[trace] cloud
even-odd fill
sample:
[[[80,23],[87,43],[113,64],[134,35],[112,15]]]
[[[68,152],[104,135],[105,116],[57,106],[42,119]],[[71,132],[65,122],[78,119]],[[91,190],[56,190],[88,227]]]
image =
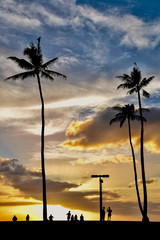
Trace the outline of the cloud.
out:
[[[94,165],[96,166],[104,164],[103,165],[110,163],[129,163],[133,161],[132,157],[123,155],[124,154],[118,154],[114,156],[110,156],[105,159],[103,158],[105,157],[100,157],[100,155],[98,159],[93,157],[92,156],[92,160],[90,159],[86,159],[80,158],[76,161],[74,160],[72,164],[74,165],[78,165],[82,166],[87,165],[89,166]]]
[[[32,198],[41,201],[42,199],[42,188],[41,171],[32,171],[23,166],[18,159],[5,159],[1,158],[0,165],[0,176],[3,177],[0,182],[5,186],[9,186],[19,190],[20,192],[16,197]],[[52,181],[54,180],[47,179],[46,183],[47,187],[47,200],[48,204],[59,205],[72,209],[78,209],[92,211],[98,211],[98,206],[99,198],[94,196],[100,195],[98,191],[76,191],[75,189],[81,185],[67,182]],[[111,189],[111,190],[104,191],[104,197],[106,201],[112,200],[116,200],[120,198],[119,192]],[[36,204],[36,202],[30,201],[18,201],[18,198],[16,204],[15,201],[11,202],[6,201],[5,203],[0,202],[0,206],[10,206],[29,205]]]
[[[5,159],[0,161],[0,175],[3,176],[3,183],[7,185],[9,185],[15,188],[15,189],[19,189],[23,194],[23,196],[27,197],[31,197],[31,196],[36,198],[41,199],[42,182],[41,177],[41,171],[33,171],[29,170],[22,165],[18,159],[9,159],[7,160]],[[53,192],[57,192],[66,191],[71,188],[75,188],[79,186],[80,185],[64,182],[60,182],[54,181],[47,179],[47,189],[48,193]]]
[[[17,2],[12,0],[8,1],[6,1],[2,0],[1,3],[0,17],[1,21],[4,25],[8,24],[13,27],[26,28],[34,29],[40,26],[41,25],[40,21],[36,18],[34,18],[30,13],[29,15],[29,11],[26,11],[27,7],[27,5],[29,6],[29,2],[28,4],[24,4],[18,3]]]
[[[75,2],[77,1],[51,1],[44,6],[40,3],[36,2],[30,3],[32,2],[21,3],[15,0],[9,1],[5,1],[3,0],[1,4],[0,18],[4,25],[8,24],[13,27],[20,28],[28,28],[31,30],[44,27],[71,27],[75,32],[77,28],[84,28],[88,27],[90,32],[98,33],[103,29],[109,30],[111,36],[118,37],[120,40],[120,44],[129,47],[135,47],[141,49],[150,47],[154,47],[158,45],[160,40],[159,25],[160,27],[160,22],[159,18],[154,21],[146,22],[141,18],[131,14],[127,14],[107,7],[105,11],[96,10],[92,7],[88,5],[82,4],[80,5]]]
[[[128,143],[128,127],[126,122],[122,128],[120,128],[118,123],[110,126],[109,123],[113,117],[115,113],[111,108],[106,108],[96,113],[95,117],[84,121],[72,121],[68,127],[66,131],[66,140],[62,143],[63,147],[68,148],[83,150],[84,149],[97,149],[111,146],[112,147],[118,147]],[[151,108],[150,113],[146,114],[147,122],[145,125],[145,135],[144,140],[145,146],[147,151],[154,153],[160,153],[160,137],[157,130],[159,125],[160,119],[160,108]],[[139,147],[140,126],[140,122],[131,122],[132,130],[132,140],[135,147]]]
[[[146,179],[146,184],[151,185],[156,183],[157,182],[157,178],[151,178],[147,180]],[[135,181],[131,183],[127,186],[130,188],[134,186],[135,186]],[[140,179],[139,178],[138,183],[139,186],[143,184],[142,179]]]
[[[125,143],[128,142],[128,130],[126,126],[125,125],[123,129],[119,129],[119,128],[118,124],[117,124],[110,126],[109,123],[113,116],[113,110],[109,108],[107,108],[98,112],[96,116],[94,118],[86,120],[87,121],[72,121],[70,125],[68,127],[66,131],[66,136],[67,140],[63,142],[63,147],[66,147],[80,149],[93,149],[102,148],[108,145],[109,146],[120,146]]]

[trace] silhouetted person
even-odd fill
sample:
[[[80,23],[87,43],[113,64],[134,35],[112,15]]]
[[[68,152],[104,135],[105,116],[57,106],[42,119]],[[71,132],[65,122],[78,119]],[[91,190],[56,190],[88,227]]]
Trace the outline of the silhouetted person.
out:
[[[78,218],[76,214],[74,220],[77,221],[78,221]]]
[[[17,220],[17,218],[14,214],[14,217],[12,219],[13,222],[16,222]]]
[[[83,222],[84,221],[84,217],[81,213],[80,217],[80,221]]]
[[[52,214],[50,214],[49,219],[49,221],[53,221],[53,217],[54,218]]]
[[[103,207],[102,212],[102,221],[105,221],[105,207]]]
[[[74,221],[74,215],[71,216],[71,221]]]
[[[69,221],[71,216],[71,212],[70,211],[66,214],[67,216],[67,221]]]
[[[27,214],[26,219],[26,221],[29,221],[30,217],[29,214]]]
[[[109,206],[107,210],[108,214],[108,220],[111,220],[112,211],[110,207]]]

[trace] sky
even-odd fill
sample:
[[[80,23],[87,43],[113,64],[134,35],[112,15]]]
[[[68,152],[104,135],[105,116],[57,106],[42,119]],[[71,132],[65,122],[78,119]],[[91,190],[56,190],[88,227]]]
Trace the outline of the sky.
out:
[[[133,163],[128,138],[127,122],[119,129],[119,124],[109,125],[110,120],[114,117],[115,113],[111,108],[118,104],[123,105],[133,103],[138,108],[137,95],[128,96],[126,90],[117,90],[117,86],[121,83],[117,76],[130,73],[136,61],[144,79],[155,75],[153,80],[146,89],[151,95],[149,99],[142,98],[142,106],[150,109],[146,116],[144,141],[146,178],[148,197],[148,215],[151,221],[160,221],[160,138],[159,134],[160,112],[159,104],[160,100],[160,2],[156,0],[149,1],[139,0],[67,0],[40,0],[33,1],[27,0],[1,0],[0,13],[0,166],[0,220],[11,220],[14,214],[21,220],[25,220],[25,215],[30,214],[31,220],[42,219],[42,189],[40,155],[41,107],[37,79],[13,80],[3,81],[8,77],[22,71],[15,63],[6,58],[10,56],[16,56],[24,59],[23,50],[31,42],[37,43],[37,38],[41,35],[41,44],[44,61],[57,57],[58,59],[52,69],[66,75],[68,79],[55,78],[53,82],[45,79],[41,79],[43,93],[45,104],[45,155],[47,191],[48,215],[52,214],[55,219],[66,219],[66,214],[68,210],[79,216],[83,213],[85,219],[99,220],[99,186],[98,179],[92,179],[91,174],[109,174],[109,178],[103,180],[103,206],[112,208],[113,213],[112,220],[141,220],[141,216],[138,206],[134,181]],[[132,134],[135,151],[139,185],[141,197],[143,203],[143,192],[141,180],[140,149],[139,143],[140,127],[140,122],[132,122]]]

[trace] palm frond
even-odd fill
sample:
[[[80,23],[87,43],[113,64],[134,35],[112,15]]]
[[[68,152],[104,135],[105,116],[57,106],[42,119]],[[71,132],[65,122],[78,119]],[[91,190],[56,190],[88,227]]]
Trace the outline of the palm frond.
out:
[[[28,72],[23,72],[9,77],[4,80],[11,80],[9,79],[15,80],[19,79],[24,80],[26,78],[31,77],[35,77],[35,71],[26,71]]]
[[[113,108],[112,106],[112,109],[120,112],[122,111],[122,107],[118,106],[114,106]]]
[[[122,127],[126,119],[126,117],[122,117],[124,118],[120,121],[120,129]]]
[[[65,79],[66,79],[66,76],[58,72],[50,70],[45,70],[45,72],[46,72],[50,75],[52,75],[56,77],[61,77]]]
[[[154,78],[154,76],[151,76],[151,77],[147,79],[145,78],[141,81],[140,85],[140,89],[141,88],[148,85]]]
[[[142,112],[150,112],[150,110],[146,108],[141,108]],[[134,111],[138,112],[141,111],[139,109],[139,108]]]
[[[122,84],[121,84],[116,88],[118,89],[122,88],[123,89],[128,88],[128,84],[126,83]]]
[[[147,121],[146,118],[142,117],[138,115],[133,116],[136,118],[131,120],[136,120],[141,121],[142,118],[145,123]]]
[[[116,78],[118,78],[122,80],[122,81],[126,81],[127,80],[131,81],[131,77],[129,75],[125,74],[121,75],[123,76],[116,76]]]
[[[126,93],[129,94],[130,94],[130,95],[136,92],[137,92],[137,88],[135,87],[133,88]]]
[[[42,65],[43,70],[44,69],[48,68],[58,60],[58,58],[53,58],[55,59],[52,59]]]
[[[145,98],[149,98],[150,96],[150,94],[146,91],[143,89],[142,88],[142,93]]]
[[[42,71],[41,69],[41,76],[46,78],[47,79],[51,80],[52,81],[55,79],[49,74],[45,71]]]
[[[117,117],[113,118],[110,122],[110,126],[111,125],[116,122],[121,122],[122,121],[124,117],[122,115],[121,117]]]
[[[18,66],[22,68],[23,69],[27,70],[31,70],[35,67],[33,65],[24,59],[20,59],[16,57],[12,56],[11,56],[6,59],[11,59],[13,61],[18,64]]]

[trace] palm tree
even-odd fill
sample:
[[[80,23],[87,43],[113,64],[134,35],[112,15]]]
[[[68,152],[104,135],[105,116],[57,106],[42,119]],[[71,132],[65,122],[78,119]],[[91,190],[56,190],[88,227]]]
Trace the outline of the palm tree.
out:
[[[136,110],[133,104],[129,105],[129,104],[122,107],[118,106],[113,107],[112,109],[118,111],[118,112],[115,116],[110,122],[110,125],[116,122],[120,122],[120,128],[121,128],[126,120],[127,120],[128,124],[129,136],[130,145],[132,154],[133,162],[134,171],[135,183],[137,195],[138,203],[140,211],[143,217],[143,210],[141,202],[140,197],[138,186],[137,173],[136,166],[136,162],[135,157],[134,150],[132,142],[131,127],[131,121],[137,120],[139,121],[141,120],[141,116],[137,115],[138,110]],[[143,117],[143,121],[146,121],[145,117],[144,119]],[[146,110],[147,112],[147,109]]]
[[[5,79],[6,80],[12,79],[13,80],[19,79],[23,80],[29,77],[37,77],[38,84],[41,102],[41,118],[42,122],[41,135],[41,158],[42,178],[43,198],[43,220],[46,221],[47,219],[47,208],[46,187],[45,167],[44,150],[44,139],[45,123],[44,106],[44,102],[41,85],[40,77],[43,77],[52,81],[53,81],[55,76],[57,77],[61,77],[66,78],[66,76],[58,72],[53,71],[48,69],[57,61],[58,57],[50,60],[45,63],[43,63],[43,57],[41,48],[40,43],[41,38],[39,37],[37,40],[37,46],[34,45],[32,41],[29,46],[29,47],[25,48],[23,52],[23,54],[27,57],[29,61],[12,56],[7,58],[15,62],[21,68],[27,70],[27,71],[11,76]]]
[[[152,80],[153,80],[154,76],[149,77],[147,80],[147,78],[143,78],[142,80],[141,72],[138,68],[136,62],[134,66],[130,76],[126,74],[123,74],[123,76],[117,76],[117,78],[119,78],[124,82],[118,86],[117,89],[121,88],[126,89],[131,89],[127,92],[130,94],[136,93],[138,94],[138,98],[139,108],[141,119],[141,141],[140,139],[141,147],[141,163],[142,181],[143,185],[144,201],[143,220],[144,221],[146,222],[150,220],[149,219],[147,215],[147,194],[146,179],[145,175],[144,156],[143,142],[144,136],[144,131],[143,116],[142,111],[141,96],[140,92],[142,91],[143,96],[147,98],[151,97],[150,96],[150,94],[142,88],[146,87]]]

